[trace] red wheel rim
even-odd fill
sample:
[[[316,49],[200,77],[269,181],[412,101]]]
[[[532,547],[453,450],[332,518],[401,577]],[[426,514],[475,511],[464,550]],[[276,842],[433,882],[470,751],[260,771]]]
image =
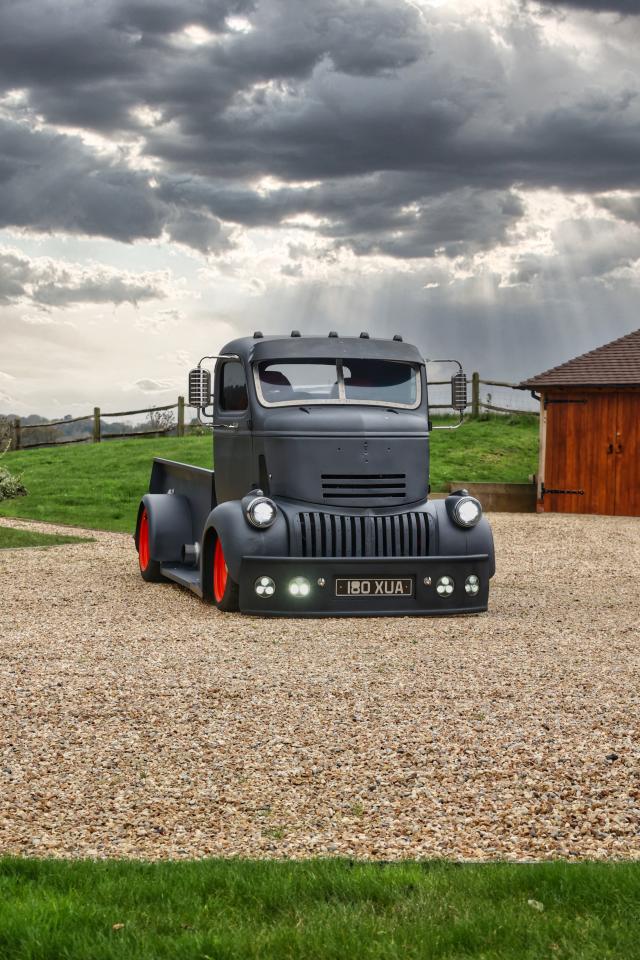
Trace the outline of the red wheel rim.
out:
[[[139,533],[139,545],[138,543],[140,569],[144,572],[147,568],[149,563],[149,538],[148,517],[146,509],[144,509],[141,517]]]
[[[228,576],[228,571],[221,542],[217,537],[214,553],[213,574],[213,589],[215,601],[219,603],[223,599],[227,584]]]

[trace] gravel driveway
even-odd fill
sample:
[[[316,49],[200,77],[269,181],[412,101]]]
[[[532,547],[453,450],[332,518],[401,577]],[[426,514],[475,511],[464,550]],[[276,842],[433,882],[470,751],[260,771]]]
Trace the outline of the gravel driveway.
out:
[[[0,551],[0,852],[36,855],[166,857],[343,855],[387,859],[404,857],[505,858],[640,857],[640,523],[639,519],[501,514],[493,517],[498,566],[488,615],[449,619],[264,620],[220,614],[177,586],[143,584],[130,536],[92,532],[97,542],[55,548]],[[28,525],[54,532],[51,525]]]

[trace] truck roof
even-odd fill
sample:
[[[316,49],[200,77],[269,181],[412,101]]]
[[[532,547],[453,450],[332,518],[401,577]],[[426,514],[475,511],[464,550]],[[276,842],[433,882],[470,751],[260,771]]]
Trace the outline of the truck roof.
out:
[[[221,350],[221,354],[233,354],[250,363],[264,360],[349,358],[354,359],[382,359],[421,364],[424,360],[416,347],[399,339],[387,339],[364,337],[351,337],[304,335],[295,334],[290,336],[276,335],[238,338],[226,344]]]

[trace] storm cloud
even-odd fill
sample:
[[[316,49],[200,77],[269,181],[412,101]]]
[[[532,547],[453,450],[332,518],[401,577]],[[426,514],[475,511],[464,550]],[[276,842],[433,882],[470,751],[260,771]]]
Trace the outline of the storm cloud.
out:
[[[15,250],[0,248],[0,304],[25,304],[45,309],[76,304],[137,304],[145,301],[163,299],[166,295],[167,276],[160,274],[132,274],[103,267],[96,264],[85,266],[73,266],[46,258],[31,258]]]
[[[0,293],[4,322],[24,338],[27,306],[35,324],[83,311],[94,334],[121,325],[119,344],[133,336],[138,346],[123,384],[173,383],[169,356],[185,349],[187,333],[203,354],[211,351],[211,330],[228,339],[246,325],[309,328],[330,313],[326,326],[344,329],[366,309],[374,330],[396,332],[398,316],[418,341],[425,317],[437,316],[443,353],[461,331],[487,363],[517,341],[551,343],[553,327],[570,328],[575,349],[596,345],[575,331],[618,334],[634,313],[640,282],[640,22],[636,0],[225,0],[63,0],[5,0],[0,3]],[[165,341],[156,361],[167,368],[138,370],[150,338]],[[35,332],[61,343],[70,332],[53,323]],[[540,355],[541,367],[557,359]]]
[[[305,213],[321,219],[320,233],[359,254],[377,253],[402,260],[429,257],[441,249],[451,256],[502,241],[507,228],[523,214],[513,188],[598,192],[640,188],[640,105],[637,80],[631,73],[586,88],[580,68],[547,46],[526,13],[513,11],[505,32],[512,48],[499,47],[483,21],[453,23],[396,0],[318,0],[306,5],[293,0],[190,0],[176,7],[158,0],[59,4],[25,0],[5,3],[0,14],[0,84],[21,96],[6,100],[0,139],[0,225],[107,237],[124,242],[168,236],[205,254],[222,252],[233,245],[232,226],[276,226]],[[74,132],[85,130],[120,148],[109,153]],[[267,191],[257,186],[266,177],[276,181]]]
[[[558,8],[564,7],[582,10],[587,10],[595,12],[612,12],[627,15],[640,15],[637,0],[538,0],[545,5]]]

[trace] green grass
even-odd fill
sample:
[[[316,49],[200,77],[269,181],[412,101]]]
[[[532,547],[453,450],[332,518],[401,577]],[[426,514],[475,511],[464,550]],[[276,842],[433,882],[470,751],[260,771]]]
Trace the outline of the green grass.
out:
[[[0,515],[23,517],[107,530],[133,531],[140,497],[147,491],[153,456],[160,456],[210,468],[212,464],[211,436],[198,437],[116,440],[95,444],[86,444],[18,451],[6,454],[2,462],[13,473],[21,474],[28,491],[28,496],[0,502]]]
[[[208,467],[212,466],[211,436],[198,437],[116,440],[103,443],[20,451],[7,454],[2,463],[12,472],[22,474],[29,493],[26,497],[0,502],[0,515],[24,517],[66,523],[93,528],[126,531],[133,530],[139,498],[148,488],[152,457],[160,456]],[[494,417],[486,420],[468,421],[456,431],[434,431],[431,437],[431,483],[433,491],[443,489],[451,481],[484,481],[525,482],[537,467],[538,424],[535,417]]]
[[[575,863],[458,865],[443,863],[380,865],[325,860],[302,862],[207,861],[164,863],[67,861],[0,859],[0,956],[5,960],[152,960],[283,958],[347,960],[353,958],[476,958],[501,960],[534,958],[629,959],[640,957],[640,864]]]
[[[431,484],[433,490],[444,490],[451,481],[526,483],[530,475],[538,470],[538,443],[539,427],[538,418],[533,416],[492,416],[486,419],[466,421],[458,430],[434,431],[431,435]],[[452,421],[436,420],[436,424]]]
[[[0,526],[0,549],[9,548],[47,547],[73,543],[89,542],[87,538],[64,535],[40,533],[22,529],[16,529]]]

